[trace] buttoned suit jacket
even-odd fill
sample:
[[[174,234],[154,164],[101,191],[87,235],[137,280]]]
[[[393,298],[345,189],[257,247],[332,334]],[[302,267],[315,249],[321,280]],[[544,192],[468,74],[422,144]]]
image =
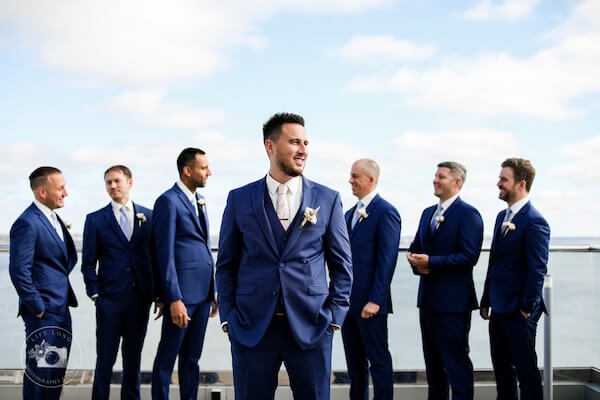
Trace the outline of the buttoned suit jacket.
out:
[[[213,261],[210,246],[209,229],[206,206],[195,205],[199,208],[199,216],[197,216],[192,204],[176,183],[172,188],[163,193],[155,202],[152,215],[152,228],[157,268],[160,282],[159,292],[162,300],[167,304],[180,299],[186,304],[198,304],[208,299],[214,299]],[[196,200],[199,201],[204,198],[196,192]]]
[[[73,240],[62,220],[58,217],[64,240],[60,238],[54,227],[40,209],[33,202],[18,218],[11,227],[10,236],[9,272],[14,286],[19,296],[19,315],[26,312],[37,314],[44,312],[61,313],[66,311],[68,306],[77,307],[77,300],[68,278],[69,274],[77,262],[77,254]]]
[[[547,269],[550,234],[550,227],[544,218],[533,206],[531,202],[527,202],[511,219],[516,229],[505,232],[502,225],[507,210],[502,211],[497,215],[483,295],[481,301],[481,307],[491,308],[498,313],[516,312],[520,310],[530,313],[538,306],[545,310],[542,297],[542,288]]]
[[[429,255],[429,266],[432,273],[420,276],[417,304],[419,308],[424,308],[434,312],[464,312],[478,308],[477,298],[473,280],[473,269],[477,262],[480,254],[483,237],[483,221],[478,211],[473,207],[457,197],[443,214],[444,219],[432,234],[430,224],[437,205],[426,208],[423,212],[419,223],[419,227],[414,239],[409,248],[409,252]],[[418,275],[417,269],[413,268],[414,273]]]
[[[360,314],[365,304],[370,301],[380,306],[379,315],[393,312],[390,287],[397,262],[401,229],[401,219],[397,210],[388,202],[376,194],[366,209],[367,218],[359,219],[352,230],[352,219],[356,209],[356,205],[346,212],[345,217],[351,245],[353,270],[353,283],[348,314],[353,315]]]
[[[135,284],[136,290],[147,303],[153,302],[154,296],[153,268],[151,255],[152,210],[133,202],[134,215],[132,236],[130,240],[125,236],[113,212],[112,203],[105,207],[87,215],[84,226],[82,253],[82,270],[88,297],[97,294],[101,297],[116,300],[126,291],[131,284]],[[133,282],[126,278],[129,274],[133,274]],[[143,214],[145,218],[140,218],[138,214]]]
[[[266,178],[261,179],[230,192],[221,225],[216,275],[219,308],[221,321],[229,323],[229,331],[232,339],[246,346],[255,346],[264,335],[273,317],[281,290],[286,314],[293,336],[301,349],[311,348],[317,343],[331,323],[342,325],[349,306],[349,298],[352,285],[352,265],[349,241],[339,194],[331,189],[302,177],[302,202],[298,211],[299,215],[289,227],[289,237],[282,251],[277,246],[265,209]],[[303,212],[308,207],[319,210],[315,224],[307,222],[301,227]],[[330,282],[328,287],[326,264],[329,270]]]

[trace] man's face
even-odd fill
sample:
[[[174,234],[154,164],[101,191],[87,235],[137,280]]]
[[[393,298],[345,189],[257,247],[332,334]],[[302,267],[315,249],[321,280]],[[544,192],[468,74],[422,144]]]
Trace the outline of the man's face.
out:
[[[367,176],[364,171],[358,163],[354,163],[351,169],[349,183],[351,184],[352,190],[353,195],[360,199],[367,195],[371,190],[372,181],[372,177]]]
[[[497,186],[499,189],[499,198],[511,204],[515,202],[518,196],[518,190],[519,182],[516,182],[514,176],[514,170],[510,167],[505,167],[501,169]]]
[[[191,182],[196,188],[201,187],[205,187],[208,177],[212,175],[206,155],[199,154],[195,154],[195,159],[192,165],[184,167],[184,174],[188,169],[189,174],[189,178]]]
[[[120,204],[125,204],[129,199],[129,193],[133,183],[131,178],[127,177],[121,170],[110,170],[105,176],[105,187],[108,194],[112,200]]]
[[[281,134],[275,143],[268,138],[266,143],[270,158],[274,157],[277,168],[287,176],[294,177],[302,174],[305,166],[308,155],[308,139],[304,128],[302,125],[294,123],[286,123],[282,125]]]
[[[53,210],[64,206],[64,199],[68,194],[66,187],[64,176],[58,172],[47,176],[47,183],[39,188],[38,189],[39,200],[50,209]]]
[[[460,180],[454,177],[451,173],[449,168],[443,167],[439,167],[436,172],[434,178],[433,183],[434,191],[434,195],[438,197],[443,201],[444,201],[458,193],[460,189]]]

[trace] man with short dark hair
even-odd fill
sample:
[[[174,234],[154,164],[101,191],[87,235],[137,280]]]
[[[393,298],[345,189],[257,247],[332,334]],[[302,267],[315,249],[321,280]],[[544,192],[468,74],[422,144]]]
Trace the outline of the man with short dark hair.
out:
[[[420,220],[418,230],[407,254],[407,258],[415,274],[420,276],[418,302],[422,341],[428,385],[428,400],[447,400],[449,396],[449,387],[452,387],[452,400],[473,399],[474,393],[473,382],[473,367],[469,355],[469,336],[472,310],[478,307],[473,279],[473,269],[479,258],[483,236],[483,221],[478,211],[459,197],[460,191],[466,179],[466,168],[461,164],[449,161],[439,163],[433,182],[435,196],[439,198],[439,203],[424,210]]]
[[[289,378],[294,399],[330,399],[331,353],[333,332],[341,327],[347,312],[352,281],[352,268],[349,242],[339,194],[331,189],[308,180],[302,175],[308,155],[308,141],[302,116],[282,112],[273,116],[263,127],[264,145],[270,161],[270,168],[266,177],[230,192],[222,220],[216,276],[221,322],[231,341],[235,394],[236,399],[259,400],[274,398],[280,366],[284,362]],[[326,278],[329,269],[330,285]]]
[[[133,184],[132,174],[128,166],[116,165],[108,168],[104,174],[105,189],[111,199],[110,203],[101,209],[87,215],[84,226],[82,256],[82,268],[87,294],[94,302],[96,307],[96,344],[97,358],[92,391],[92,398],[96,400],[108,400],[110,396],[110,386],[113,366],[116,360],[119,344],[122,338],[122,353],[123,369],[121,391],[121,399],[140,399],[140,372],[141,354],[147,327],[150,305],[154,298],[153,275],[151,256],[151,230],[152,214],[151,210],[131,201],[130,190]]]
[[[52,167],[39,167],[29,175],[30,185],[34,195],[34,201],[16,220],[10,229],[10,253],[9,270],[11,279],[19,297],[19,314],[24,320],[27,342],[26,367],[23,385],[23,399],[59,399],[62,388],[70,346],[71,324],[69,306],[77,307],[77,300],[67,277],[77,262],[77,254],[72,238],[61,218],[56,214],[55,210],[64,206],[64,198],[68,195],[63,174],[59,169]],[[35,332],[41,332],[38,336],[44,339],[40,342],[31,336]],[[66,335],[70,340],[58,340]]]
[[[401,218],[395,207],[380,196],[376,189],[381,169],[373,159],[359,159],[352,165],[349,182],[358,201],[345,215],[352,251],[353,275],[353,284],[350,301],[350,307],[342,328],[342,335],[348,370],[351,381],[350,400],[363,400],[368,397],[369,387],[369,370],[372,380],[375,400],[393,400],[393,370],[392,361],[388,346],[388,314],[392,312],[391,292],[390,288],[398,256],[401,227]]]
[[[152,380],[152,399],[168,399],[171,376],[176,358],[179,357],[178,372],[181,399],[197,399],[199,379],[199,369],[198,364],[201,354],[208,317],[216,315],[217,309],[214,297],[213,262],[210,245],[208,218],[206,210],[206,202],[203,196],[196,192],[197,188],[204,187],[211,172],[205,152],[197,148],[185,148],[176,159],[180,178],[173,187],[162,194],[156,201],[154,206],[152,227],[157,268],[159,273],[159,293],[164,306],[164,315],[160,340],[154,362]]]
[[[525,400],[541,400],[543,396],[541,378],[537,365],[537,355],[535,351],[535,342],[538,319],[545,310],[542,295],[543,283],[547,270],[550,234],[549,225],[540,213],[534,208],[529,199],[529,194],[535,175],[535,170],[528,159],[508,158],[503,162],[497,185],[499,189],[499,198],[507,202],[508,208],[497,215],[487,274],[481,304],[480,315],[485,319],[490,321],[489,328],[491,354],[496,380],[496,386],[499,399],[518,399],[517,380],[520,388],[520,399]]]

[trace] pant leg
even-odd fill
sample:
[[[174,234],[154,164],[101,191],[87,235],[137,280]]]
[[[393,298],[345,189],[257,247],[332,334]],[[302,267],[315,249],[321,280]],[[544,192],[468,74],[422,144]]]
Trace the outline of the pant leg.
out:
[[[183,400],[196,400],[197,396],[199,380],[199,368],[198,363],[201,355],[211,303],[208,301],[195,305],[186,306],[191,320],[190,320],[179,351],[179,357],[178,368],[180,391],[180,398]]]
[[[426,373],[428,384],[428,400],[447,400],[449,397],[449,382],[443,364],[436,337],[436,328],[433,313],[421,307],[419,312],[424,359],[426,367]]]
[[[368,400],[368,391],[369,375],[367,357],[357,319],[361,316],[347,315],[341,330],[345,353],[348,373],[351,381],[350,390],[350,400]]]
[[[110,385],[113,367],[116,360],[123,326],[122,322],[124,313],[115,309],[111,300],[98,297],[95,302],[96,312],[96,348],[97,356],[92,389],[92,400],[108,400],[110,396]]]
[[[370,366],[370,372],[373,383],[374,393],[373,400],[393,400],[393,369],[391,356],[388,346],[388,318],[387,314],[382,314],[366,319],[358,317],[358,323],[362,340]]]
[[[121,400],[140,400],[140,389],[141,375],[140,371],[141,355],[148,324],[149,313],[150,305],[146,303],[140,298],[135,298],[131,305],[122,316],[123,324],[122,358],[123,364],[123,376],[121,390]]]
[[[497,397],[498,400],[518,400],[517,387],[517,381],[516,372],[512,362],[511,347],[507,339],[510,333],[510,329],[506,321],[506,316],[492,312],[489,323],[490,345],[492,362],[496,381]]]

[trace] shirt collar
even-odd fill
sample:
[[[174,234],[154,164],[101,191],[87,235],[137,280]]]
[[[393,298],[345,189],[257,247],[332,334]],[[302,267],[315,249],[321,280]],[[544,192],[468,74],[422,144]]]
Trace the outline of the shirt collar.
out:
[[[359,200],[363,205],[364,208],[367,208],[370,203],[374,198],[377,194],[377,192],[378,191],[374,190],[373,191],[363,197],[364,198],[359,199]]]
[[[512,212],[511,221],[513,217],[529,202],[529,195],[528,195],[514,203],[510,208]]]
[[[457,193],[457,194],[453,196],[441,203],[440,204],[442,208],[442,213],[446,211],[458,197],[460,193]]]
[[[180,180],[179,179],[176,183],[186,196],[190,202],[194,203],[196,202],[196,198],[195,193],[191,192],[187,186]]]
[[[130,199],[123,205],[121,204],[116,202],[113,200],[111,200],[111,203],[113,211],[117,212],[120,211],[121,207],[125,207],[127,211],[132,211],[133,209],[133,205],[131,200]]]
[[[53,215],[53,210],[50,209],[45,205],[36,199],[33,200],[34,203],[38,208],[47,218],[51,218],[52,213]]]
[[[270,174],[267,174],[266,179],[267,188],[271,196],[275,196],[277,194],[277,190],[280,183],[273,178]],[[299,186],[301,182],[301,176],[297,176],[290,179],[285,183],[292,195],[296,193],[299,189]]]

